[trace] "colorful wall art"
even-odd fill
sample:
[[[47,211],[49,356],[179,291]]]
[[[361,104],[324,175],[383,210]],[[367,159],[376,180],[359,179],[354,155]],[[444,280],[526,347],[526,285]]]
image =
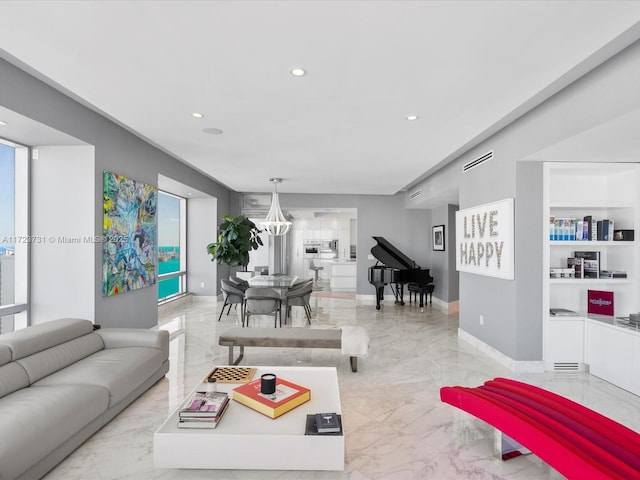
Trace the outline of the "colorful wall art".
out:
[[[103,246],[103,296],[111,296],[156,284],[157,252],[157,227],[156,222],[157,188],[111,172],[104,172],[104,187]]]

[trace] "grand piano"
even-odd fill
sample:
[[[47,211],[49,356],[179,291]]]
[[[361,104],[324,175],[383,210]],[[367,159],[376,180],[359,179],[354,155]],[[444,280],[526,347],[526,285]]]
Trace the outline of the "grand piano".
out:
[[[371,253],[377,260],[376,265],[369,267],[368,280],[376,289],[376,309],[380,310],[380,303],[383,298],[384,286],[389,284],[394,294],[396,304],[404,305],[403,296],[405,284],[417,285],[418,289],[427,290],[427,286],[434,281],[428,269],[419,267],[416,263],[401,252],[384,238],[374,236],[373,239],[378,243],[371,249]],[[420,307],[423,308],[423,296],[421,291],[420,300]]]

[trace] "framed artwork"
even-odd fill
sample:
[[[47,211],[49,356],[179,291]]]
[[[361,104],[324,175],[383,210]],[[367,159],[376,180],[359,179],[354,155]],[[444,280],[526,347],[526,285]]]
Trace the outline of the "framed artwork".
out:
[[[131,179],[125,176],[105,171],[103,175],[104,188],[103,203],[103,296],[111,296],[153,285],[156,281],[157,255],[157,229],[156,222],[157,188]]]
[[[433,250],[438,251],[445,251],[445,225],[439,225],[432,228],[432,242]]]
[[[456,267],[458,271],[510,280],[514,280],[514,198],[509,198],[456,211]]]

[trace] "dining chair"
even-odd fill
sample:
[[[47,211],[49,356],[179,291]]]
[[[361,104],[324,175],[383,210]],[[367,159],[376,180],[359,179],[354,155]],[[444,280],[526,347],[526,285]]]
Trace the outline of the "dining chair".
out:
[[[304,307],[305,314],[310,326],[311,324],[311,314],[310,299],[313,288],[311,284],[306,284],[299,288],[291,289],[286,293],[284,300],[286,315],[287,320],[290,316],[292,306],[300,306]]]
[[[243,326],[244,324],[244,292],[239,288],[230,283],[223,279],[221,279],[221,289],[223,297],[224,302],[219,316],[218,321],[220,321],[225,308],[228,304],[227,316],[228,316],[232,305],[236,305],[236,309],[238,304],[241,306],[241,316]]]
[[[249,289],[249,283],[245,280],[240,279],[233,275],[229,275],[229,281],[232,285],[241,290],[244,292],[248,287]]]
[[[290,288],[290,290],[301,288],[307,285],[312,285],[314,280],[311,278],[307,278],[309,279],[299,279],[294,282]]]
[[[272,288],[254,287],[249,287],[245,293],[245,305],[244,312],[247,328],[249,325],[249,319],[251,315],[274,315],[274,327],[278,327],[278,316],[280,323],[280,327],[282,327],[282,321],[281,308],[282,300],[278,292]]]

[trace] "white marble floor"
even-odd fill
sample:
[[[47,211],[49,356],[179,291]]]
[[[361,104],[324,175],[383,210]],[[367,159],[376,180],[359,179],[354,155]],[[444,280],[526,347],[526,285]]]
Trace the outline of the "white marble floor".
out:
[[[278,349],[257,348],[247,349],[243,365],[296,365],[337,366],[346,438],[346,466],[344,472],[175,470],[155,469],[152,462],[153,433],[184,397],[214,364],[226,364],[227,350],[217,345],[218,333],[240,321],[235,311],[216,322],[221,303],[202,299],[162,314],[158,324],[171,332],[171,369],[167,376],[81,446],[47,476],[46,480],[185,479],[320,479],[384,480],[436,479],[556,479],[562,477],[531,454],[503,462],[493,456],[493,434],[486,424],[440,401],[439,388],[445,385],[475,386],[495,376],[510,376],[542,386],[587,405],[635,429],[640,431],[640,398],[585,373],[554,373],[514,375],[457,336],[458,316],[445,314],[436,307],[428,306],[423,313],[415,305],[395,306],[388,298],[381,310],[376,311],[374,302],[361,303],[352,298],[331,298],[322,292],[312,297],[313,327],[334,327],[344,325],[361,325],[369,331],[371,338],[369,358],[359,360],[359,372],[351,373],[348,360],[338,350]],[[293,326],[306,326],[302,308],[294,310]],[[272,317],[256,318],[254,325],[272,326]],[[237,452],[244,456],[252,452]]]

